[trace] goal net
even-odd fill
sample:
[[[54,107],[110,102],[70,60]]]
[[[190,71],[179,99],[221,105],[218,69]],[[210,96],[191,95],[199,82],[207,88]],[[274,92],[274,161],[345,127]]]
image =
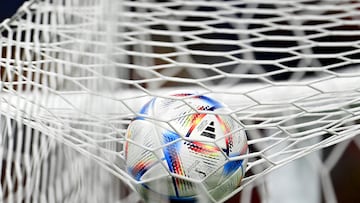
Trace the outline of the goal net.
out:
[[[205,190],[199,190],[198,202],[276,202],[280,199],[295,202],[319,202],[356,201],[345,199],[344,192],[357,191],[351,186],[359,187],[360,179],[355,177],[348,188],[340,179],[348,180],[340,175],[360,170],[355,165],[359,159],[360,75],[360,1],[328,0],[319,1],[301,0],[242,1],[164,0],[37,0],[24,2],[15,15],[0,24],[0,134],[1,175],[0,202],[142,202],[141,198],[134,189],[134,185],[142,184],[129,176],[126,170],[123,150],[128,124],[138,115],[141,107],[153,97],[167,98],[169,93],[175,90],[196,91],[198,95],[210,96],[226,104],[239,121],[248,138],[249,153],[241,158],[247,158],[246,174],[238,188],[233,191],[226,191],[223,197],[215,197]]]

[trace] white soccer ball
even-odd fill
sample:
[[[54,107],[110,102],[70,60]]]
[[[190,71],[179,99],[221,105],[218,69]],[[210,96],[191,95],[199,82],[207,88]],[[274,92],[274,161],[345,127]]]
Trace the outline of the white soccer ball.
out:
[[[225,105],[209,97],[190,93],[175,93],[172,99],[154,98],[143,106],[138,116],[129,124],[127,131],[127,137],[124,147],[127,171],[132,178],[136,180],[136,188],[145,199],[157,195],[172,200],[195,200],[200,190],[205,188],[213,198],[218,199],[231,192],[238,187],[245,172],[247,160],[235,158],[248,153],[247,139],[244,131],[231,112]],[[201,183],[205,187],[198,187]]]

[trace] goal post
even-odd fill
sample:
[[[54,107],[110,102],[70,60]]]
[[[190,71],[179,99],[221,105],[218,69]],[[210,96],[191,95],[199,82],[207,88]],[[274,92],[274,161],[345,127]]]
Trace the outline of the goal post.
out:
[[[140,183],[132,179],[126,170],[123,146],[126,139],[126,130],[131,120],[138,116],[141,107],[153,97],[169,98],[169,93],[176,90],[193,91],[199,95],[212,97],[227,105],[246,133],[248,139],[249,153],[239,158],[247,158],[246,174],[238,188],[218,200],[206,191],[200,192],[199,201],[240,202],[256,202],[257,198],[264,202],[275,202],[286,199],[301,202],[299,194],[305,192],[309,202],[336,202],[342,200],[341,194],[333,184],[333,171],[338,169],[344,153],[351,149],[359,150],[360,65],[360,28],[359,24],[360,2],[327,0],[321,1],[299,0],[295,1],[275,0],[264,3],[260,1],[193,1],[153,0],[149,1],[83,0],[32,0],[24,3],[14,15],[0,24],[0,128],[1,136],[0,143],[1,167],[0,200],[6,202],[130,202],[142,201],[132,186]]]

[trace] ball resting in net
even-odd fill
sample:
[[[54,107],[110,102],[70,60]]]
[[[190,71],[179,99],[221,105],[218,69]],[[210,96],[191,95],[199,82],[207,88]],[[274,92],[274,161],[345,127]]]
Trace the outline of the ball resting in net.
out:
[[[310,195],[315,203],[323,199],[329,202],[339,201],[330,173],[336,166],[348,146],[359,146],[359,64],[360,54],[359,3],[355,1],[273,1],[266,3],[255,1],[96,1],[44,1],[27,1],[14,16],[1,22],[0,95],[1,168],[0,199],[6,202],[130,202],[142,201],[132,187],[131,177],[125,169],[124,146],[126,139],[126,130],[131,120],[138,116],[142,106],[153,97],[167,98],[169,93],[178,89],[196,91],[198,95],[215,98],[228,106],[243,128],[248,138],[249,153],[240,158],[248,159],[245,176],[239,187],[217,201],[232,201],[241,192],[241,202],[251,202],[254,187],[260,199],[272,201],[279,192],[271,188],[272,183],[280,180],[277,176],[267,176],[289,166],[286,174],[299,175],[298,182],[300,188],[302,178],[295,161],[300,158],[312,160],[303,162],[300,172],[309,171],[319,194]],[[214,201],[207,192],[199,190],[199,202]],[[322,149],[333,149],[323,157]]]

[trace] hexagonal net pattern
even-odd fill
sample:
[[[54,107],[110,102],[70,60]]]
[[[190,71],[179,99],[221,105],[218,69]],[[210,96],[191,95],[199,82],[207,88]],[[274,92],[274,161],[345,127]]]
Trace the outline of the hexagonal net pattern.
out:
[[[153,98],[169,98],[169,93],[175,90],[195,91],[198,96],[210,97],[220,101],[232,110],[228,114],[234,116],[247,136],[249,153],[240,157],[248,159],[245,176],[239,187],[217,200],[207,191],[199,189],[199,202],[255,202],[259,201],[276,202],[277,198],[296,198],[299,191],[311,190],[307,196],[309,202],[335,202],[342,199],[341,194],[333,184],[335,171],[343,165],[344,154],[349,151],[355,156],[360,145],[359,133],[360,103],[360,2],[327,0],[322,1],[298,0],[244,1],[162,0],[137,1],[95,0],[33,0],[25,3],[14,16],[1,23],[0,53],[0,130],[1,134],[0,145],[1,163],[0,200],[6,202],[135,202],[142,201],[132,186],[141,183],[127,174],[124,157],[124,144],[127,140],[126,130],[131,120],[137,117],[142,106]],[[271,175],[283,170],[279,175]]]

